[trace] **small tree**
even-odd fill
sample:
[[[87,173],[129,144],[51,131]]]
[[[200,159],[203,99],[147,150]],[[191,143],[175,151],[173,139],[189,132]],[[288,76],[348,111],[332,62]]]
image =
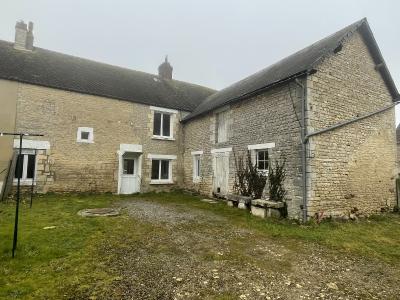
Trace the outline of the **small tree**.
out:
[[[285,169],[286,159],[282,157],[278,160],[277,158],[274,163],[272,167],[270,163],[269,170],[268,178],[269,180],[269,192],[270,200],[274,201],[281,202],[283,201],[287,193],[283,185],[286,177],[286,173]]]
[[[257,166],[251,160],[251,156],[250,151],[247,151],[246,159],[242,153],[242,155],[238,155],[234,152],[236,172],[235,177],[234,190],[239,194],[243,196],[250,196],[256,198],[261,198],[264,189],[267,181],[267,176],[263,173],[258,171]]]

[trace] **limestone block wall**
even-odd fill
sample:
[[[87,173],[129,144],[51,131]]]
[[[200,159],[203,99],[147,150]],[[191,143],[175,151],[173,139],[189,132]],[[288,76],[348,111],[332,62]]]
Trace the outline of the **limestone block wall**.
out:
[[[308,173],[309,180],[308,185],[309,215],[313,216],[316,212],[324,212],[325,216],[337,216],[348,214],[351,209],[356,208],[367,214],[377,212],[382,208],[393,207],[395,202],[394,183],[396,163],[396,146],[394,108],[386,112],[318,136],[312,137],[309,144]],[[361,35],[356,33],[343,44],[342,50],[326,59],[316,68],[318,72],[308,77],[308,132],[328,127],[340,122],[375,111],[391,104],[392,99],[386,86],[379,73],[375,68],[375,64]]]
[[[213,112],[185,123],[183,128],[184,132],[184,186],[191,189],[207,194],[212,194],[213,171],[211,150],[221,148],[232,147],[234,152],[240,154],[246,153],[248,145],[268,143],[275,143],[275,148],[270,149],[271,159],[277,158],[282,154],[287,158],[287,178],[285,184],[288,191],[288,207],[290,218],[300,218],[301,190],[300,130],[295,111],[300,118],[300,91],[292,81],[289,88],[288,83],[284,84],[245,101],[231,105],[229,109],[230,128],[228,141],[223,143],[216,143],[216,114]],[[201,179],[199,183],[193,182],[193,164],[192,151],[203,151],[201,158]],[[232,192],[234,182],[235,166],[234,154],[230,152],[229,188]],[[290,90],[292,98],[288,95]]]
[[[118,151],[121,144],[139,144],[143,146],[141,191],[169,189],[174,186],[179,185],[178,167],[181,156],[178,150],[182,137],[181,127],[179,122],[180,112],[174,119],[174,140],[157,140],[152,138],[153,126],[153,111],[146,105],[96,96],[83,94],[27,84],[20,84],[17,106],[17,116],[16,129],[19,131],[41,133],[45,136],[31,139],[50,141],[50,150],[45,167],[47,176],[52,175],[46,180],[38,180],[38,190],[46,191],[67,192],[75,191],[108,192],[117,192],[118,178]],[[147,154],[155,154],[178,155],[177,161],[173,161],[173,185],[150,185],[151,162]],[[77,143],[77,127],[90,127],[94,129],[94,143]],[[38,157],[39,161],[45,158]]]

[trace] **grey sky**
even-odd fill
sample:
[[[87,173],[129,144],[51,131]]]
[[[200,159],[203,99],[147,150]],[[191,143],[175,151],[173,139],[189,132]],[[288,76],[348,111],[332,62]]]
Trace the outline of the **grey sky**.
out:
[[[217,89],[223,88],[326,36],[359,19],[367,17],[385,59],[397,85],[400,89],[400,19],[398,15],[400,11],[400,1],[362,1],[340,0],[330,1],[302,0],[263,1],[207,0],[196,1],[174,0],[121,1],[115,0],[3,0],[0,15],[0,39],[14,41],[14,23],[20,19],[35,22],[35,45],[44,48],[147,72],[154,73],[167,53],[174,68],[173,78],[203,85]],[[400,108],[398,108],[397,124],[400,121]]]

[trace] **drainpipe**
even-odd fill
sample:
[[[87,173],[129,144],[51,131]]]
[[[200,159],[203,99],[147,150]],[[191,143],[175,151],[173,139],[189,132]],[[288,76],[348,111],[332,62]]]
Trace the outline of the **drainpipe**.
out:
[[[306,155],[307,151],[307,143],[308,139],[306,139],[307,135],[306,120],[305,112],[306,114],[306,98],[307,96],[306,91],[306,87],[296,77],[295,83],[302,88],[301,112],[301,142],[302,146],[301,157],[302,179],[302,203],[301,207],[303,215],[303,222],[307,222],[307,171],[306,173],[307,157]]]
[[[367,114],[362,116],[356,117],[352,119],[338,123],[332,126],[328,127],[324,129],[318,130],[306,135],[305,136],[305,142],[307,142],[310,137],[334,130],[341,127],[351,124],[356,122],[370,117],[384,112],[394,107],[398,104],[400,103],[400,99],[396,99],[393,103],[385,107],[373,112]]]

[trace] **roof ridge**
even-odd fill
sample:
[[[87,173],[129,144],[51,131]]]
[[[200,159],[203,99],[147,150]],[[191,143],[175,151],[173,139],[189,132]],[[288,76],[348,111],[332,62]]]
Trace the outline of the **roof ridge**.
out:
[[[116,68],[120,69],[124,71],[134,72],[143,75],[151,77],[155,77],[161,80],[165,80],[161,78],[160,79],[159,75],[139,70],[137,70],[110,63],[100,61],[71,54],[69,54],[53,50],[35,46],[31,53],[33,52],[33,54],[37,48],[40,51],[47,52],[58,55],[62,56],[66,56],[71,58],[80,60],[91,63],[102,65],[109,67]],[[214,92],[217,90],[202,85],[185,81],[175,79],[171,79],[170,81],[177,82],[194,86],[207,89]],[[0,42],[4,42],[13,46],[14,43],[9,41],[3,40],[0,39]],[[17,51],[21,51],[19,50],[14,50]]]
[[[343,43],[345,39],[349,37],[355,32],[359,30],[363,36],[369,36],[373,37],[372,31],[365,33],[363,28],[369,28],[367,18],[363,18],[295,52],[260,70],[255,73],[244,78],[215,93],[210,95],[197,106],[193,112],[183,120],[186,121],[215,109],[234,102],[242,100],[269,88],[276,84],[289,79],[312,71],[316,65],[329,55],[333,53],[337,47]],[[391,93],[398,95],[395,85],[386,66],[383,67],[384,79]],[[375,45],[367,45],[370,47],[379,49],[375,41]],[[383,60],[382,55],[378,53],[379,58]]]

